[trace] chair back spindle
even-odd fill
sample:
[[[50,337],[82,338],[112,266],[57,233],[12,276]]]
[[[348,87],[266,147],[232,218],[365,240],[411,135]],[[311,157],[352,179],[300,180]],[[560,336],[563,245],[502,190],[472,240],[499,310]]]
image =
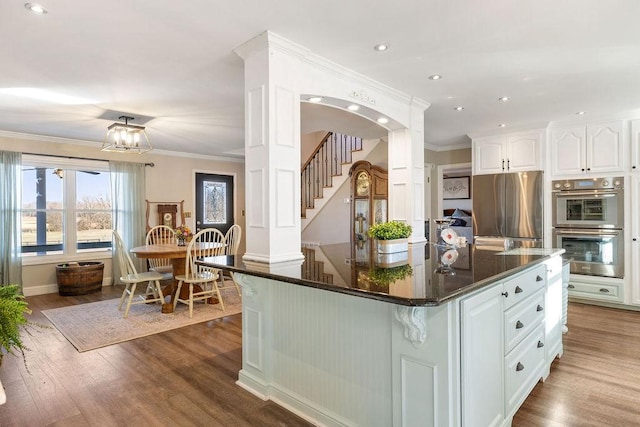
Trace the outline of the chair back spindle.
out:
[[[175,231],[170,227],[163,225],[159,225],[150,229],[146,236],[145,243],[146,245],[165,244],[175,244],[176,242]],[[150,269],[162,273],[168,273],[172,272],[172,265],[170,259],[166,258],[150,258],[148,261]]]

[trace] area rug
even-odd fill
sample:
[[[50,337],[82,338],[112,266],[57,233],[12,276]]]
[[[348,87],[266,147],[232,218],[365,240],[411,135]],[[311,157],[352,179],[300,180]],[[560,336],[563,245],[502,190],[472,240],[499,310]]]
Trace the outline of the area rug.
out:
[[[118,310],[119,298],[47,310],[42,312],[51,322],[79,352],[83,352],[167,331],[240,313],[241,309],[241,301],[234,288],[221,290],[226,311],[221,310],[219,305],[214,305],[195,302],[193,316],[189,319],[188,306],[184,304],[178,304],[174,313],[166,314],[161,314],[161,306],[157,304],[142,304],[132,305],[127,318],[123,319],[123,311]]]

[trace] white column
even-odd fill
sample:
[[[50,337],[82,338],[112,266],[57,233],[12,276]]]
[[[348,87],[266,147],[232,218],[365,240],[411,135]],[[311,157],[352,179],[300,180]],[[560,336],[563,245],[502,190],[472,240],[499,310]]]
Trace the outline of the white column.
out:
[[[425,241],[424,224],[425,217],[424,208],[424,133],[423,129],[424,121],[423,115],[427,105],[421,102],[411,102],[410,128],[407,128],[389,132],[389,142],[388,146],[389,168],[388,172],[389,182],[389,219],[404,221],[413,227],[413,231],[409,241],[413,243]]]
[[[300,174],[300,94],[295,87],[296,81],[295,74],[296,66],[289,57],[271,46],[268,33],[264,33],[235,50],[245,61],[245,160],[246,190],[246,252],[243,258],[247,261],[274,263],[302,261],[303,257],[301,253]]]

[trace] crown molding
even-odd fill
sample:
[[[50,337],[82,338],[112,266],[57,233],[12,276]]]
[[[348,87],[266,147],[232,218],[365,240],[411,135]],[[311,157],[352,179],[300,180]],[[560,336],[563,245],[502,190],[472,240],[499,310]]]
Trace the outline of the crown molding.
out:
[[[472,145],[470,141],[466,143],[455,144],[443,146],[439,146],[427,143],[424,143],[424,149],[437,152],[451,151],[455,150],[464,149],[470,149]]]

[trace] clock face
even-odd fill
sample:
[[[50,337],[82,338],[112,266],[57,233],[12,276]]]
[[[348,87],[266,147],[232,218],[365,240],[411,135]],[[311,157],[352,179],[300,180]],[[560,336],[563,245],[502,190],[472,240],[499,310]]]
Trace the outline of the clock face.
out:
[[[368,174],[365,172],[360,172],[357,177],[356,184],[356,196],[366,196],[369,194],[369,190],[370,180]]]
[[[163,217],[164,226],[165,225],[172,227],[172,214],[170,213],[165,213]]]

